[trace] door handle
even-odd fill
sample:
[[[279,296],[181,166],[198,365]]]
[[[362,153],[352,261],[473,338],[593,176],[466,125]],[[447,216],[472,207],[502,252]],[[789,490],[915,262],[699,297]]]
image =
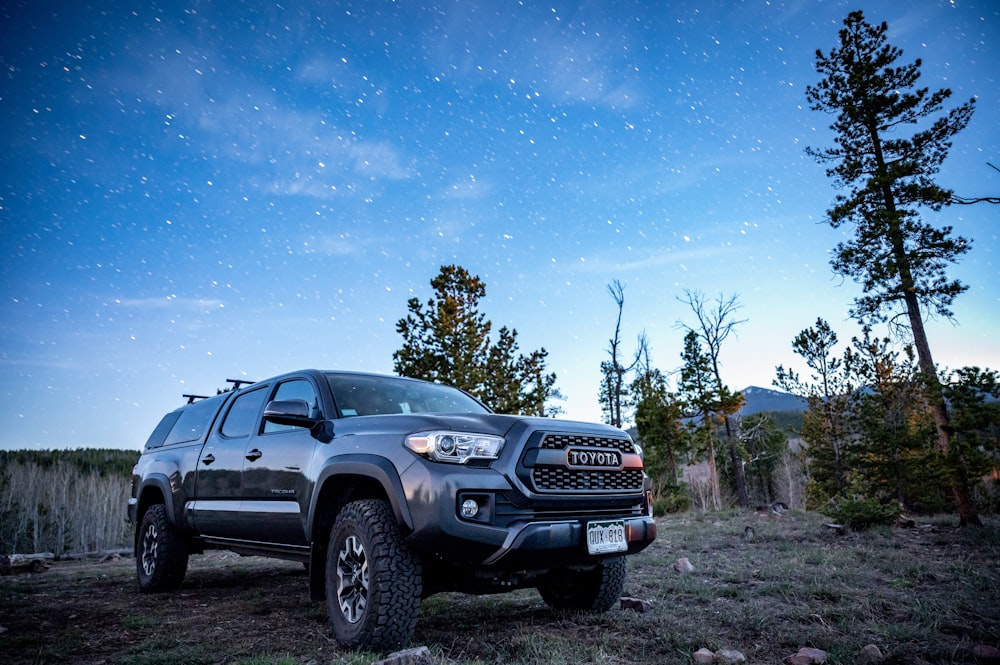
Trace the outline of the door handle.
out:
[[[250,461],[255,461],[262,457],[262,453],[259,449],[254,449],[246,454],[246,459]]]
[[[202,458],[202,463],[206,465],[209,465],[215,461],[214,455],[210,453]]]

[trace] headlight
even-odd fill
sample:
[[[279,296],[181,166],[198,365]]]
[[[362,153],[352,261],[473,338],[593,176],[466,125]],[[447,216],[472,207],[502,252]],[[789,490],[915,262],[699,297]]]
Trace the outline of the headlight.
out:
[[[464,463],[471,459],[496,459],[499,455],[504,444],[504,438],[496,436],[458,432],[435,431],[410,435],[405,439],[405,445],[415,452],[440,462]]]

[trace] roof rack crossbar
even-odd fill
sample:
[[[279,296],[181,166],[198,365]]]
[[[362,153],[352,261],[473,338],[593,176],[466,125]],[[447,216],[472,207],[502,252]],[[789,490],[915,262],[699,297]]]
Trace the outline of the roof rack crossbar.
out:
[[[192,404],[195,400],[200,399],[207,399],[208,397],[203,395],[191,394],[182,394],[182,397],[188,399],[187,404]]]
[[[251,380],[241,379],[226,379],[226,382],[233,384],[233,390],[239,390],[241,386],[245,385],[249,385],[255,383],[255,382]]]

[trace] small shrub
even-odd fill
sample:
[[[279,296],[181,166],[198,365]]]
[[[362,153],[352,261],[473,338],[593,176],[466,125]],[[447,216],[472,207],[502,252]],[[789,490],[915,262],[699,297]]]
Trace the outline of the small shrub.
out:
[[[855,530],[864,530],[876,526],[894,524],[900,515],[900,510],[895,503],[884,504],[875,499],[856,495],[848,497],[839,497],[830,500],[823,512],[839,523],[843,524]]]
[[[687,511],[691,506],[691,500],[685,489],[681,487],[674,487],[654,498],[653,505],[653,510],[654,514],[659,516]]]

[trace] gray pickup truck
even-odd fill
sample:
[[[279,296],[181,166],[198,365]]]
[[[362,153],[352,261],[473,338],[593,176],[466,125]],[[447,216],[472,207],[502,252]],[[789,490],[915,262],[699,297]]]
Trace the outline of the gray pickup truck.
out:
[[[496,414],[462,391],[414,379],[349,372],[305,370],[246,385],[213,397],[197,398],[166,415],[151,434],[133,474],[128,516],[135,525],[136,572],[141,591],[157,592],[178,588],[185,575],[189,555],[210,548],[300,561],[308,566],[311,598],[326,601],[334,637],[345,647],[392,649],[411,640],[421,599],[442,591],[488,594],[533,586],[552,608],[605,611],[618,601],[625,582],[625,558],[653,542],[656,530],[641,452],[625,432],[605,425]]]

